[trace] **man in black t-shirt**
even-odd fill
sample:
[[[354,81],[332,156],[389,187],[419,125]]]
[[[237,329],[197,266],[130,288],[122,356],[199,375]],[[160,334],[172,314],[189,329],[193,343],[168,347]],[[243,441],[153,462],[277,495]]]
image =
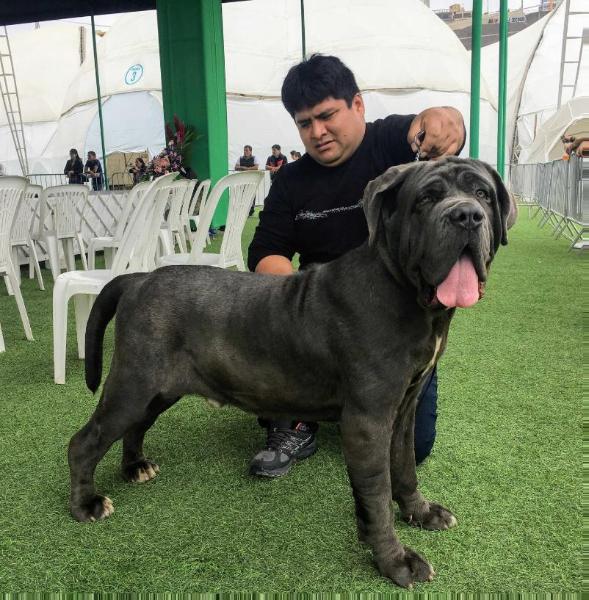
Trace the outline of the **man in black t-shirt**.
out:
[[[100,161],[98,160],[95,151],[89,151],[87,155],[87,160],[84,169],[84,173],[91,181],[93,190],[97,191],[102,189],[102,169]]]
[[[275,143],[272,147],[272,154],[268,158],[266,164],[266,170],[270,171],[270,176],[272,182],[277,174],[281,167],[288,163],[287,158],[281,152],[281,146]]]
[[[415,115],[391,115],[367,125],[363,100],[352,72],[336,57],[316,55],[291,68],[282,86],[282,103],[293,118],[306,151],[302,158],[281,168],[270,190],[248,253],[248,268],[259,273],[288,275],[293,273],[291,259],[299,252],[301,269],[315,263],[329,262],[363,243],[368,238],[368,229],[361,203],[365,185],[392,166],[412,161],[417,153],[420,158],[431,159],[450,154],[459,154],[465,142],[466,132],[461,114],[452,107],[432,108]],[[250,474],[275,477],[285,474],[296,461],[310,456],[316,449],[316,424],[293,421],[259,422],[268,429],[266,446],[250,462]],[[434,442],[437,404],[437,380],[435,371],[421,393],[415,419],[415,455],[417,464],[429,455]]]

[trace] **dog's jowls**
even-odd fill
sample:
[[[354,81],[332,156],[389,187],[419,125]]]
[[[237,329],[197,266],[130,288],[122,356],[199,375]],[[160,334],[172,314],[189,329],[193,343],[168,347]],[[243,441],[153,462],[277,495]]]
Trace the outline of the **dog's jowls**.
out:
[[[123,438],[122,475],[128,481],[143,481],[155,477],[160,468],[143,454],[143,437],[159,415],[186,394],[196,393],[222,404],[229,403],[266,418],[294,418],[302,420],[339,420],[343,450],[355,502],[359,538],[369,544],[380,572],[402,587],[433,579],[433,569],[420,555],[400,543],[394,532],[391,498],[398,504],[403,520],[426,529],[447,529],[457,523],[450,510],[425,499],[418,490],[413,447],[414,413],[419,390],[444,350],[450,322],[456,306],[470,306],[481,297],[492,260],[500,244],[506,242],[506,221],[510,211],[510,199],[497,173],[483,162],[450,158],[435,162],[392,168],[367,186],[363,200],[369,228],[369,241],[333,262],[287,277],[233,272],[208,267],[178,266],[118,277],[105,287],[93,306],[86,332],[86,381],[93,392],[101,385],[102,343],[105,327],[116,313],[115,351],[98,406],[87,424],[70,440],[71,515],[81,521],[99,520],[113,513],[112,502],[94,491],[94,470],[112,443]]]

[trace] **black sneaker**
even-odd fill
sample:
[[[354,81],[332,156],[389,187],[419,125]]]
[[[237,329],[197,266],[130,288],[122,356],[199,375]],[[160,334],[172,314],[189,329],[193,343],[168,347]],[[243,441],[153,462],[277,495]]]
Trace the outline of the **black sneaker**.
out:
[[[315,452],[317,448],[315,433],[306,423],[298,422],[294,429],[272,426],[268,427],[268,435],[265,449],[257,453],[250,462],[250,475],[269,477],[279,477],[285,475],[296,461],[309,457]]]

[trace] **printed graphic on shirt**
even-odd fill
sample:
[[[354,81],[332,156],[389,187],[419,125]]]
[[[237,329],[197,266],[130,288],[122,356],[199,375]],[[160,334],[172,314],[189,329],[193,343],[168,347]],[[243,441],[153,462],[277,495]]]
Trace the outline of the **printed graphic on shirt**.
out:
[[[295,215],[295,221],[310,220],[315,220],[324,219],[335,214],[352,211],[361,208],[363,203],[362,199],[357,203],[350,206],[337,207],[332,209],[327,209],[323,211],[316,212],[312,211],[301,211]]]

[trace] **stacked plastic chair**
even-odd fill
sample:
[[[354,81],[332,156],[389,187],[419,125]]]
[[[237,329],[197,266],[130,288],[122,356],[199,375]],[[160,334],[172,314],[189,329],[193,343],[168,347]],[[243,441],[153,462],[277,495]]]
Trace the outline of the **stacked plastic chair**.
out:
[[[28,181],[21,177],[6,176],[0,178],[0,274],[7,284],[7,289],[11,290],[15,298],[27,340],[34,340],[24,302],[15,270],[12,262],[10,237],[13,224],[19,204],[22,200]],[[5,351],[4,338],[0,327],[0,352]]]
[[[197,231],[192,245],[191,252],[166,255],[159,258],[159,266],[183,264],[206,265],[224,268],[236,266],[239,270],[244,271],[245,267],[241,243],[241,237],[250,209],[258,188],[264,177],[264,171],[247,171],[238,173],[232,173],[220,179],[214,187],[206,201],[204,208],[200,211]],[[221,197],[226,190],[230,191],[227,218],[220,253],[204,253],[206,241],[214,213]]]
[[[65,384],[66,346],[68,306],[70,297],[74,297],[78,353],[79,358],[85,358],[85,329],[94,297],[98,295],[104,286],[115,277],[125,273],[147,271],[155,269],[155,252],[157,247],[160,228],[169,193],[169,186],[177,174],[173,173],[160,177],[151,183],[134,209],[124,233],[111,269],[70,271],[60,274],[56,280],[53,292],[54,379],[57,384]]]

